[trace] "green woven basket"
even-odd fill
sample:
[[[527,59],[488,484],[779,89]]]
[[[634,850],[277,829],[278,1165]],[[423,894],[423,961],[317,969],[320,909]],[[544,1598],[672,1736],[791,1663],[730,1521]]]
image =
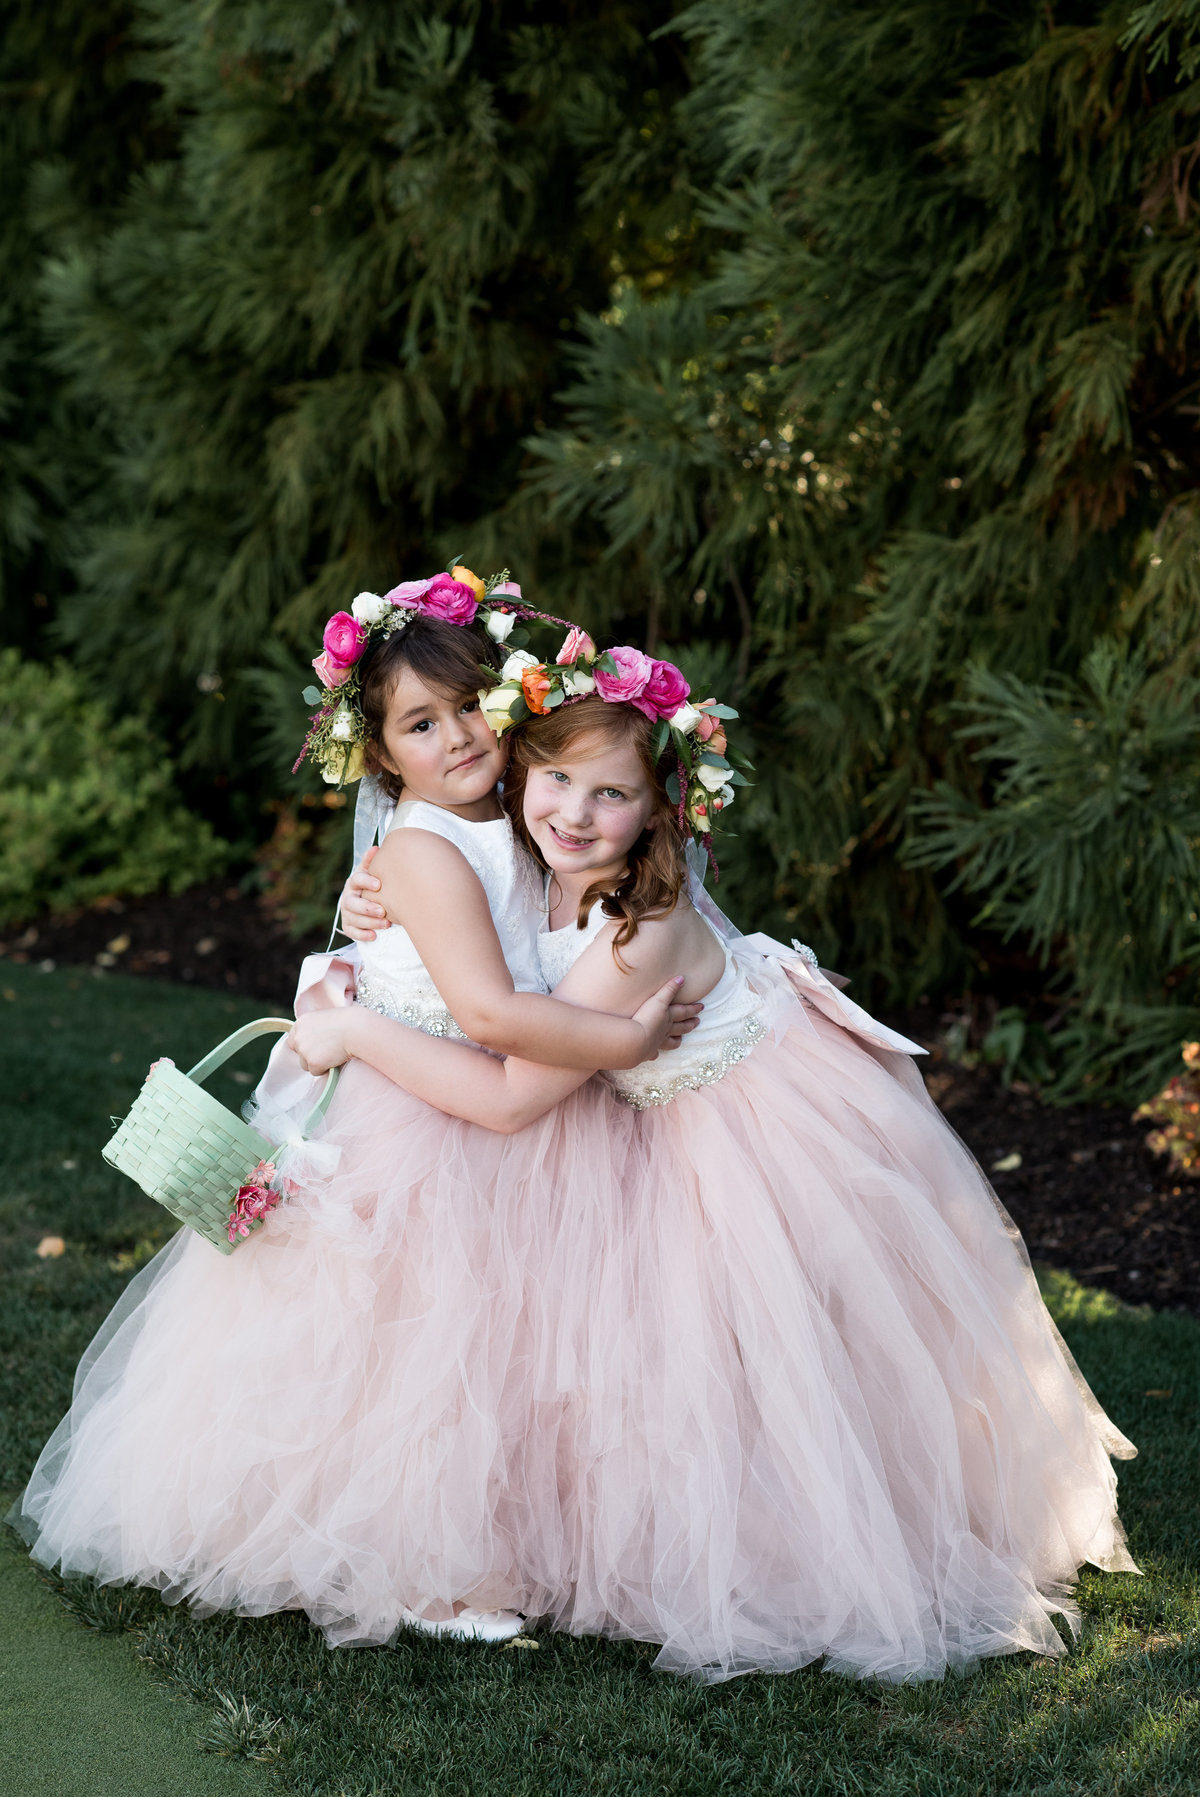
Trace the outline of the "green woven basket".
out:
[[[164,1062],[152,1069],[132,1107],[102,1151],[105,1160],[132,1178],[147,1194],[224,1254],[231,1254],[243,1237],[228,1238],[229,1217],[237,1194],[259,1162],[276,1158],[264,1138],[202,1088],[202,1082],[251,1040],[266,1033],[287,1033],[292,1026],[287,1020],[268,1018],[249,1023],[231,1034],[186,1074]],[[339,1077],[334,1068],[303,1129],[306,1135],[326,1111]],[[261,1226],[261,1218],[249,1224],[252,1231]]]

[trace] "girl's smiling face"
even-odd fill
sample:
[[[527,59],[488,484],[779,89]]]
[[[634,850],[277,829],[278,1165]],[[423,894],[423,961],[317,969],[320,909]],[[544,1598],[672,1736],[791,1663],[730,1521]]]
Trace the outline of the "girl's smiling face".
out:
[[[477,822],[502,815],[495,789],[507,763],[507,746],[499,741],[481,713],[477,694],[451,696],[427,683],[406,666],[400,670],[391,693],[378,748],[382,763],[403,781],[402,800],[421,799]]]
[[[656,800],[634,745],[582,738],[572,746],[571,753],[551,763],[530,765],[524,782],[523,815],[528,832],[549,869],[560,875],[586,875],[588,884],[611,876],[615,884],[626,869],[628,853],[647,828],[654,828]]]

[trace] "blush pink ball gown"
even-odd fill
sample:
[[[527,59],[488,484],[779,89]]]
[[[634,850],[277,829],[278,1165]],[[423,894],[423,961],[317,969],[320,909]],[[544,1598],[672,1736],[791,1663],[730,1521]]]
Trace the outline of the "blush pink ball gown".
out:
[[[792,956],[762,936],[728,941],[726,971],[682,1049],[608,1081],[625,1101],[632,1127],[608,1138],[624,1152],[619,1215],[624,1278],[606,1287],[586,1321],[601,1341],[603,1403],[588,1403],[578,1423],[587,1440],[559,1497],[577,1547],[573,1581],[552,1613],[559,1627],[660,1642],[659,1666],[715,1679],[756,1669],[784,1671],[823,1657],[826,1670],[893,1681],[927,1678],[1017,1649],[1063,1653],[1053,1614],[1079,1625],[1070,1592],[1081,1564],[1136,1573],[1118,1518],[1111,1460],[1136,1453],[1099,1407],[1042,1302],[1021,1238],[972,1158],[929,1100],[905,1043],[847,1000],[803,952]],[[607,922],[596,906],[586,933],[573,927],[540,936],[543,972],[553,986]]]

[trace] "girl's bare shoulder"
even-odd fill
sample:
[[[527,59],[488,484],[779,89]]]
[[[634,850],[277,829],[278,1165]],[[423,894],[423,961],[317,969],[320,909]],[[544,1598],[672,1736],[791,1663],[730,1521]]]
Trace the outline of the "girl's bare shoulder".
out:
[[[724,951],[711,930],[685,897],[681,897],[670,913],[640,921],[634,939],[620,950],[621,959],[630,969],[663,981],[675,974],[684,974],[686,983],[680,995],[687,1000],[701,996],[716,983],[724,969],[725,959]],[[619,927],[614,923],[597,937],[597,945],[606,945],[607,953]]]

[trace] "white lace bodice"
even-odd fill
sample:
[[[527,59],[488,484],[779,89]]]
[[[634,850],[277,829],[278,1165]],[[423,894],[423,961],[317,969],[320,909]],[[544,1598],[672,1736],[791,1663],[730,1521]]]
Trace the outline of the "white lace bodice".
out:
[[[759,1016],[763,1002],[726,946],[726,967],[719,981],[706,997],[697,1029],[684,1038],[682,1045],[630,1070],[608,1071],[605,1075],[620,1097],[638,1109],[664,1105],[684,1091],[691,1091],[716,1082],[747,1055],[766,1032]],[[551,932],[545,913],[537,942],[543,976],[551,991],[609,921],[597,902],[583,931],[573,924]]]
[[[397,807],[388,830],[417,827],[441,836],[458,848],[481,881],[515,987],[522,991],[546,991],[537,950],[537,932],[543,909],[540,879],[531,858],[515,840],[508,817],[486,822],[471,822],[423,801],[409,801]],[[429,1034],[466,1039],[444,1004],[407,932],[395,924],[362,946],[357,1002]]]

